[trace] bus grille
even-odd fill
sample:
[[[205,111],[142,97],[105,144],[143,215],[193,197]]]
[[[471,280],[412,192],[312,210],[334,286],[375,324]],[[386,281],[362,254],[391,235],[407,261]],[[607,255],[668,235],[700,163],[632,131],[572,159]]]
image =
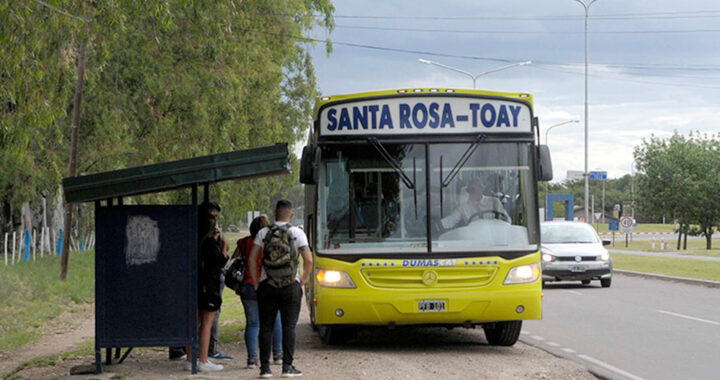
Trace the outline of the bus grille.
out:
[[[438,267],[389,269],[385,268],[369,269],[363,269],[362,272],[364,278],[370,285],[377,288],[400,289],[456,288],[477,287],[486,285],[491,281],[497,271],[496,267],[487,266],[479,268],[449,267]],[[430,284],[427,284],[422,280],[427,271],[434,271],[436,275],[437,280]]]

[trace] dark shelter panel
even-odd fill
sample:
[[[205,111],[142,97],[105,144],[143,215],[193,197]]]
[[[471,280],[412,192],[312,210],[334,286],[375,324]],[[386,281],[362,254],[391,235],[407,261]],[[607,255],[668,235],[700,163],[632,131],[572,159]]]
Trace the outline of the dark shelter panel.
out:
[[[196,246],[194,228],[196,216],[193,206],[113,206],[99,208],[96,212],[97,218],[96,225],[98,240],[96,252],[97,274],[97,309],[98,317],[97,336],[100,346],[107,347],[162,346],[169,345],[191,345],[193,334],[190,318],[194,318],[197,302],[192,279],[197,278],[197,266],[193,265]]]

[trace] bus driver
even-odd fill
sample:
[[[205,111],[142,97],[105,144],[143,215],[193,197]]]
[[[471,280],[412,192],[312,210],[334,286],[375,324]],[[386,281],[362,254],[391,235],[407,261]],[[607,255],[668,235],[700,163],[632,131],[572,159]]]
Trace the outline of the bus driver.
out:
[[[503,220],[510,223],[511,219],[499,199],[492,196],[484,196],[482,183],[479,178],[473,178],[469,182],[466,188],[468,196],[453,213],[433,224],[435,227],[441,233],[450,229],[464,226],[477,219],[495,218]]]

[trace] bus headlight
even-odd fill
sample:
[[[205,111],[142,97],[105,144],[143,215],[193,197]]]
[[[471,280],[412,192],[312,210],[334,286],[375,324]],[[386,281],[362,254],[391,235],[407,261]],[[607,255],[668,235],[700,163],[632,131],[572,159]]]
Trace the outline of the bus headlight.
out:
[[[503,284],[517,284],[534,282],[539,278],[540,274],[540,268],[539,264],[529,264],[531,265],[526,265],[514,267],[510,270]]]
[[[315,277],[319,285],[327,287],[342,288],[357,288],[352,279],[349,274],[345,272],[332,270],[316,269]]]

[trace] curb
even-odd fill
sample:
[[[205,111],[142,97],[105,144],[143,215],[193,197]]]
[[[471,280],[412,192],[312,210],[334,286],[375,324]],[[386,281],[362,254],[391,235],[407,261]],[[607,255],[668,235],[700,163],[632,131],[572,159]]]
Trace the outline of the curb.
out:
[[[613,273],[616,273],[629,276],[636,277],[656,279],[665,281],[686,283],[687,284],[704,286],[714,288],[720,288],[720,282],[708,280],[704,280],[680,277],[663,275],[641,272],[632,271],[626,270],[621,270],[613,268]]]

